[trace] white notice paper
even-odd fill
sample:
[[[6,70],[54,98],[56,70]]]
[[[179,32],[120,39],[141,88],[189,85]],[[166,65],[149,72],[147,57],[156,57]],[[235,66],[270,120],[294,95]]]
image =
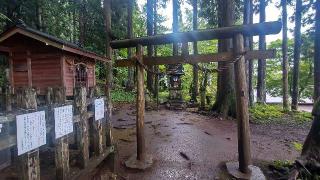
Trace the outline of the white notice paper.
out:
[[[39,111],[41,112],[37,112],[26,114],[16,116],[17,134],[17,139],[18,155],[20,155],[37,148],[45,144],[46,144],[46,131],[45,112],[43,111]]]
[[[94,102],[95,106],[95,120],[100,120],[104,118],[105,107],[104,104],[104,99],[102,98],[98,99],[97,98]]]
[[[55,138],[57,139],[63,136],[73,132],[73,109],[72,105],[68,105],[68,106],[59,107],[54,109],[55,128]]]

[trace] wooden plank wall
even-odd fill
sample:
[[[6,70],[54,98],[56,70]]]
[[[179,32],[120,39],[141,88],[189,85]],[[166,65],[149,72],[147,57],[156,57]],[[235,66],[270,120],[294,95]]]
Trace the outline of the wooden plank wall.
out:
[[[66,90],[66,94],[67,96],[71,96],[73,95],[74,81],[74,69],[73,65],[74,63],[75,57],[68,55],[64,55],[65,68],[64,73],[64,77]]]
[[[60,74],[61,69],[59,59],[60,61],[60,56],[57,55],[56,57],[43,57],[32,58],[31,60],[32,74],[32,86],[37,88],[40,89],[40,94],[44,95],[45,94],[46,94],[48,86],[49,87],[55,87],[60,86],[62,85],[61,80],[61,72]]]

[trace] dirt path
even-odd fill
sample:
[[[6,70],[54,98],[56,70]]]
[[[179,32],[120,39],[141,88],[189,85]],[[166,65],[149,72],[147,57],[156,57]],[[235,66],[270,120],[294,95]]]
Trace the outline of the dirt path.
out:
[[[124,161],[134,153],[136,148],[135,137],[135,120],[134,107],[129,105],[123,105],[114,112],[113,121],[115,138],[118,144],[119,156],[119,174],[126,179],[142,180],[179,179],[216,179],[219,175],[219,164],[224,161],[233,161],[237,160],[237,135],[236,122],[233,120],[222,120],[218,118],[209,117],[189,112],[177,112],[165,110],[157,111],[147,111],[145,116],[146,128],[146,143],[147,151],[153,155],[154,161],[153,167],[143,172],[139,171],[129,170],[124,167]],[[253,159],[265,160],[269,161],[276,160],[294,160],[299,154],[292,144],[296,142],[302,143],[308,131],[307,127],[303,128],[275,126],[264,126],[251,124],[252,138],[252,155]],[[181,156],[181,152],[188,156],[191,160],[187,160]],[[103,167],[99,174],[103,173]]]

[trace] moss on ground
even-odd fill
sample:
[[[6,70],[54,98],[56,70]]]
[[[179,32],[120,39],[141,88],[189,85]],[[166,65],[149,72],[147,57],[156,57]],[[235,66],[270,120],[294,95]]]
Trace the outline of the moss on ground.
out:
[[[303,124],[312,121],[312,116],[310,112],[304,112],[300,111],[292,112],[288,112],[283,110],[282,106],[278,105],[261,104],[257,104],[255,105],[249,109],[250,113],[250,118],[251,122],[259,124],[268,124],[272,123],[289,124],[293,124],[291,123],[298,124]]]
[[[111,93],[112,98],[113,102],[134,102],[136,98],[135,92],[128,92],[122,89],[115,89],[117,90],[113,90]]]

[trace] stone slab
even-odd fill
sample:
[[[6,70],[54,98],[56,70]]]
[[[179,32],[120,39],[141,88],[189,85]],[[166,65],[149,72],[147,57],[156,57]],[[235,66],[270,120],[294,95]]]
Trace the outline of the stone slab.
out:
[[[249,165],[249,170],[250,168],[251,172],[250,174],[246,174],[239,171],[239,162],[227,162],[226,165],[228,173],[234,178],[236,179],[247,180],[266,180],[266,178],[263,173],[260,169],[261,168],[251,165]]]
[[[125,162],[126,167],[133,169],[145,170],[146,169],[152,166],[153,162],[153,159],[151,155],[146,155],[146,159],[144,161],[138,160],[137,161],[137,157],[136,154],[132,156],[126,161]]]

